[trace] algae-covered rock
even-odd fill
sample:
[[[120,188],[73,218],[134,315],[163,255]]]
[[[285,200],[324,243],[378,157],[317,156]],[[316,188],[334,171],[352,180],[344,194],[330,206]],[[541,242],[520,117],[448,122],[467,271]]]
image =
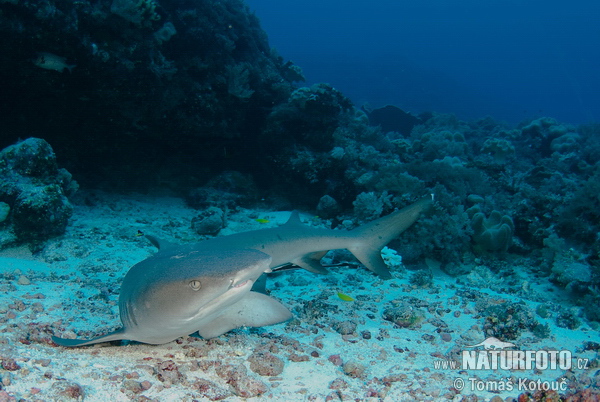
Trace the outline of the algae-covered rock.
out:
[[[59,186],[55,184],[41,187],[32,187],[27,190],[20,193],[14,204],[13,221],[15,233],[20,240],[44,240],[63,233],[73,212],[73,208]]]
[[[6,173],[10,173],[26,177],[38,178],[39,179],[50,178],[57,175],[58,169],[55,155],[49,143],[40,138],[30,138],[26,140],[10,146],[0,152],[0,169]]]
[[[191,225],[195,232],[201,235],[216,235],[225,225],[225,214],[223,210],[217,207],[210,207],[201,213],[193,219]]]
[[[320,199],[317,205],[317,212],[319,216],[326,219],[335,217],[336,214],[340,212],[341,209],[339,203],[332,197],[328,195],[323,195]]]
[[[39,241],[64,233],[73,209],[67,197],[77,190],[77,184],[66,170],[58,168],[55,155],[50,144],[40,138],[30,138],[26,140],[10,146],[0,152],[0,202],[8,207],[11,212],[13,229],[18,241]]]

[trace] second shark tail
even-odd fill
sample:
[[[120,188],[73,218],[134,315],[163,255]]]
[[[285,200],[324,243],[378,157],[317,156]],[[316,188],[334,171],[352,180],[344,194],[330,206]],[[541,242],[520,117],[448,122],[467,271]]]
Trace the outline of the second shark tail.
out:
[[[356,240],[355,244],[348,248],[348,249],[358,260],[370,270],[386,280],[392,277],[390,272],[381,255],[381,249],[408,228],[418,219],[422,212],[426,211],[432,204],[434,196],[425,197],[414,203],[400,210],[356,228],[351,231]]]

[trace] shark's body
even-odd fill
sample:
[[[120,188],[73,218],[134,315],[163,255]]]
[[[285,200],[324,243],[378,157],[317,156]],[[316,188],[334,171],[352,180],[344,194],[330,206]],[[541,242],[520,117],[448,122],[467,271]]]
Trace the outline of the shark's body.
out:
[[[193,244],[162,246],[155,238],[149,238],[160,250],[157,254],[133,266],[123,281],[119,301],[122,329],[107,335],[89,340],[52,339],[61,346],[78,346],[123,339],[155,344],[165,343],[197,331],[205,338],[215,337],[241,326],[261,326],[283,322],[291,317],[291,313],[277,301],[265,295],[251,291],[251,287],[262,274],[287,263],[292,263],[315,273],[326,273],[319,261],[327,251],[334,249],[347,249],[366,267],[383,278],[391,278],[391,274],[381,256],[381,249],[411,225],[433,201],[428,197],[405,208],[349,231],[312,228],[301,224],[297,213],[292,214],[288,222],[280,227],[252,231],[216,238]]]

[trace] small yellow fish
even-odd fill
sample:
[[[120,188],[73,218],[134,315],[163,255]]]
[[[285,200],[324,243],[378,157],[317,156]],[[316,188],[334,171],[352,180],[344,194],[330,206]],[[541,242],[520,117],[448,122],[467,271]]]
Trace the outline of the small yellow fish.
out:
[[[352,297],[347,295],[340,292],[337,292],[337,295],[341,300],[346,301],[354,301],[354,297],[353,299]]]
[[[259,219],[255,219],[255,221],[262,224],[269,223],[270,221],[268,219],[258,218]]]
[[[57,71],[62,73],[66,69],[72,72],[72,69],[77,65],[68,65],[66,62],[66,58],[58,56],[54,54],[46,52],[38,52],[33,60],[33,64],[36,66],[44,69]]]
[[[133,236],[137,237],[144,236],[144,233],[140,230],[138,230],[136,234]]]

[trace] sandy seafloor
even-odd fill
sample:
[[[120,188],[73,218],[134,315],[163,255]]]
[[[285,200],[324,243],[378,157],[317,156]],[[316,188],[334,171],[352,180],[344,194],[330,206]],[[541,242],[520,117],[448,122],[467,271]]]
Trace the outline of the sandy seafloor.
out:
[[[525,390],[517,390],[518,379],[553,381],[566,377],[569,387],[585,386],[598,368],[563,370],[471,370],[435,368],[435,363],[457,356],[464,347],[483,341],[482,317],[477,316],[473,294],[500,303],[507,300],[523,301],[534,310],[541,300],[568,304],[568,297],[552,284],[528,278],[528,267],[516,266],[510,284],[473,260],[473,275],[452,278],[430,264],[434,271],[433,284],[423,289],[409,285],[410,274],[388,250],[394,278],[384,282],[360,265],[330,268],[331,275],[322,276],[299,270],[284,272],[269,280],[270,294],[292,310],[295,318],[286,323],[255,329],[240,329],[209,341],[189,336],[164,345],[128,344],[107,344],[71,349],[58,347],[50,341],[50,335],[90,337],[110,332],[120,326],[117,304],[120,282],[129,268],[157,251],[143,236],[136,236],[138,230],[172,242],[186,243],[203,239],[190,229],[190,221],[198,212],[186,206],[183,200],[169,196],[117,195],[91,192],[80,196],[65,236],[48,241],[43,249],[33,255],[27,246],[0,251],[0,352],[3,401],[9,396],[25,400],[73,400],[100,401],[155,400],[159,401],[238,400],[459,400],[472,393],[487,401],[494,396],[516,397]],[[551,319],[536,318],[542,323],[549,322],[551,336],[540,341],[526,331],[514,342],[519,350],[569,349],[579,364],[595,357],[595,352],[582,350],[584,342],[598,340],[598,332],[584,324],[574,331],[557,327]],[[221,235],[283,224],[290,212],[239,210],[231,213]],[[407,302],[420,311],[424,318],[412,328],[400,328],[382,318],[383,309]],[[499,380],[512,382],[516,388],[508,393],[471,389],[471,378],[484,381],[477,384],[497,384]],[[356,300],[343,302],[337,295],[339,290]],[[510,294],[496,293],[485,286],[506,289]],[[256,218],[268,219],[269,223],[257,223]],[[466,388],[457,389],[463,379]],[[258,369],[249,362],[258,360]]]

